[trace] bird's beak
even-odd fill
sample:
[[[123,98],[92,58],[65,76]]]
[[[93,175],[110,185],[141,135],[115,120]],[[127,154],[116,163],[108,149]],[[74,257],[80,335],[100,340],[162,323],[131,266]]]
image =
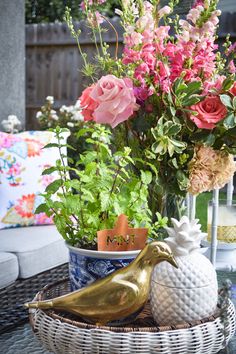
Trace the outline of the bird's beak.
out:
[[[167,261],[176,268],[178,268],[178,265],[175,259],[171,254]]]

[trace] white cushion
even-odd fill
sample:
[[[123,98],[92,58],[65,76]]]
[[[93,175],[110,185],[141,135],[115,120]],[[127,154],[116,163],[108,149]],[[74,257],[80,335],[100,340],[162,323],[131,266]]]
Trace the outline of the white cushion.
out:
[[[12,283],[18,278],[19,270],[17,258],[14,254],[9,253],[5,252],[0,252],[0,288],[6,287]]]
[[[52,219],[47,217],[45,213],[35,214],[34,212],[37,206],[43,202],[43,197],[39,194],[43,192],[47,185],[60,176],[55,172],[50,175],[42,175],[43,170],[55,165],[56,161],[60,157],[58,148],[54,147],[43,149],[46,144],[56,142],[55,133],[47,131],[28,131],[17,134],[8,134],[0,131],[0,225],[0,229],[18,226],[40,225],[45,224],[52,224]],[[69,133],[62,133],[65,140]],[[66,153],[64,146],[63,148],[63,154]]]
[[[27,278],[44,271],[62,264],[68,262],[68,251],[64,241],[54,225],[46,225],[44,226],[36,226],[16,228],[0,230],[0,251],[12,252],[17,256],[19,267],[19,278]]]

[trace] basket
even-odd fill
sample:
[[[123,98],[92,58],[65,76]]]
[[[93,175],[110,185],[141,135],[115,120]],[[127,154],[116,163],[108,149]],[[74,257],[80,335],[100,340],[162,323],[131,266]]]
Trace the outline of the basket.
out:
[[[190,323],[185,323],[174,326],[157,327],[151,315],[148,303],[135,321],[128,325],[121,327],[96,326],[88,323],[76,316],[54,310],[30,310],[30,322],[37,337],[44,345],[47,349],[55,353],[82,354],[129,354],[133,353],[138,354],[200,354],[214,354],[226,346],[229,340],[233,336],[235,329],[235,309],[233,304],[230,300],[226,313],[223,313],[218,309],[214,315],[208,318]],[[35,300],[44,300],[66,294],[70,291],[70,285],[68,280],[64,280],[44,288],[41,292],[37,294]],[[221,317],[225,317],[224,324]]]

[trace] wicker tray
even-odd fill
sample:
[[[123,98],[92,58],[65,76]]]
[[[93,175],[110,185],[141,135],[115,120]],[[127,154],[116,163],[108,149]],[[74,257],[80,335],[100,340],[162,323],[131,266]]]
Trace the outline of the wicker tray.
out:
[[[35,334],[48,350],[58,353],[95,354],[99,353],[104,354],[126,354],[135,353],[144,354],[148,353],[167,354],[212,354],[216,353],[226,345],[229,339],[233,336],[235,329],[235,312],[234,305],[230,302],[227,312],[222,315],[218,309],[212,317],[191,323],[185,323],[175,326],[158,327],[155,323],[151,315],[149,304],[148,304],[134,322],[128,325],[121,327],[96,326],[86,323],[78,317],[65,313],[54,310],[34,310],[30,312],[30,321]],[[70,288],[68,279],[46,287],[36,295],[35,300],[42,300],[51,298],[68,293]],[[227,324],[223,326],[222,316],[227,317]]]

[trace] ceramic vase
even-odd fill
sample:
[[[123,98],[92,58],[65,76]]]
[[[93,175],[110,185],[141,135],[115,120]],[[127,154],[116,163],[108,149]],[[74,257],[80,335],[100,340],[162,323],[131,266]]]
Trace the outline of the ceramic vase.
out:
[[[133,251],[117,252],[100,251],[83,249],[78,248],[71,246],[67,244],[69,251],[69,276],[71,284],[71,291],[77,290],[91,283],[100,278],[102,278],[115,271],[123,267],[127,266],[130,262],[134,260],[140,251],[138,250]]]

